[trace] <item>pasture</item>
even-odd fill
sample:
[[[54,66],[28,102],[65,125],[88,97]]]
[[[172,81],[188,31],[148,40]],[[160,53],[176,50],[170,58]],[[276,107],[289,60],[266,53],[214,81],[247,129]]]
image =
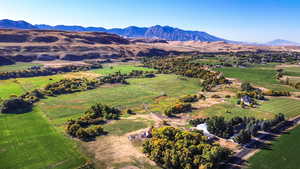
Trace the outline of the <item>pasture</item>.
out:
[[[33,66],[42,66],[42,64],[27,62],[17,62],[16,64],[10,65],[0,66],[0,72],[5,72],[14,71],[25,70]]]
[[[29,113],[21,114],[0,114],[0,121],[0,160],[1,168],[10,169],[21,168],[25,169],[42,168],[46,168],[67,169],[74,168],[84,163],[85,159],[77,150],[75,143],[58,132],[47,120],[43,118],[41,112],[37,109]]]
[[[39,168],[49,168],[66,169],[75,168],[84,163],[86,159],[78,150],[78,146],[72,140],[68,138],[53,125],[44,115],[49,115],[48,109],[42,111],[39,107],[35,107],[33,111],[25,114],[0,114],[0,126],[2,129],[0,132],[0,159],[1,168],[9,169],[22,168],[26,169]],[[0,80],[0,98],[6,99],[12,95],[20,95],[26,92],[37,88],[41,88],[50,83],[58,81],[64,78],[69,78],[87,75],[82,72],[75,72],[50,76],[46,76],[5,80]],[[148,125],[148,122],[127,120],[121,120],[114,123],[105,125],[105,129],[109,131],[115,131],[111,133],[118,135],[138,129],[143,128]],[[132,66],[125,65],[119,69],[103,69],[108,74],[115,71],[128,72],[136,69],[141,70],[141,67],[136,68]],[[86,95],[91,95],[86,104],[91,104],[99,101],[97,95],[103,91],[92,93],[98,89],[91,91],[87,91]],[[68,112],[72,112],[72,107],[70,104],[70,109],[60,109],[58,115]],[[59,97],[50,97],[42,102],[44,102],[59,99]],[[86,107],[83,107],[77,111],[78,116],[84,111]],[[105,86],[106,92],[107,92],[115,86]],[[130,91],[125,91],[121,94],[131,95]],[[111,98],[106,101],[110,102],[114,99],[114,94],[112,94]],[[67,95],[70,100],[74,99],[74,95]],[[98,77],[100,74],[89,72]],[[133,96],[142,95],[144,93],[139,93]],[[126,104],[126,96],[123,96],[124,100]],[[64,123],[66,119],[62,119],[61,123]],[[63,100],[60,100],[60,105],[63,104]],[[91,101],[90,99],[94,100],[95,102],[87,103]],[[105,94],[101,97],[105,98]],[[80,96],[82,94],[76,93]],[[80,105],[82,103],[76,102]],[[106,74],[102,72],[101,74]]]
[[[272,142],[271,149],[264,149],[259,152],[252,157],[249,161],[249,169],[295,169],[299,168],[299,157],[300,151],[299,147],[300,137],[300,127],[298,127],[288,132],[290,133],[286,134],[285,134],[281,136],[274,141]]]
[[[49,76],[41,76],[37,77],[23,78],[4,80],[0,80],[0,98],[5,99],[12,95],[20,95],[26,92],[34,89],[41,88],[45,86],[50,83],[53,83],[65,78],[75,78],[84,77],[89,78],[91,75],[94,78],[98,76],[105,75],[119,71],[123,73],[128,73],[132,71],[133,70],[137,70],[152,71],[153,69],[146,68],[133,66],[134,65],[128,65],[123,64],[125,65],[116,66],[111,69],[110,66],[106,66],[105,65],[103,69],[96,69],[91,71],[83,72],[79,72],[60,74]]]
[[[298,91],[289,86],[280,84],[276,79],[276,70],[274,69],[253,68],[243,68],[229,67],[225,67],[223,68],[217,68],[216,70],[224,73],[225,77],[238,79],[243,82],[249,82],[255,85],[274,90],[281,90],[294,91]]]
[[[165,106],[176,101],[179,96],[196,93],[201,89],[198,80],[190,78],[184,80],[176,75],[158,75],[154,78],[148,78],[128,79],[129,85],[108,85],[102,86],[96,89],[82,92],[52,97],[42,100],[38,104],[38,105],[51,121],[52,119],[55,124],[61,124],[68,119],[77,117],[85,111],[91,105],[99,102],[105,104],[118,107],[121,109],[132,108],[135,112],[146,113],[152,111],[161,113],[164,110]]]
[[[149,71],[155,71],[154,69],[148,68],[137,66],[135,66],[129,63],[124,64],[126,63],[120,65],[110,64],[104,64],[102,69],[97,69],[89,71],[97,74],[106,75],[111,74],[117,72],[128,73],[132,71],[132,70]]]
[[[228,119],[238,116],[243,117],[255,117],[261,119],[269,119],[273,118],[275,114],[282,113],[288,118],[294,117],[300,114],[300,105],[299,100],[298,100],[287,98],[274,97],[267,101],[260,101],[259,103],[260,105],[256,108],[245,108],[245,109],[240,106],[236,104],[237,99],[231,98],[233,99],[227,99],[227,101],[223,103],[217,104],[199,111],[201,112],[199,112],[193,114],[206,117],[219,116],[223,116]],[[227,109],[230,113],[225,113]]]

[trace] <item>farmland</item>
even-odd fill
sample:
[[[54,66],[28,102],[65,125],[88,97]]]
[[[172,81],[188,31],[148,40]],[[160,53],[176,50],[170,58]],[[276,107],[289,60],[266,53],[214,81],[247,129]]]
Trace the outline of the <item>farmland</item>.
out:
[[[43,66],[40,64],[28,62],[17,62],[16,64],[12,65],[1,66],[0,68],[0,72],[7,72],[12,71],[25,70],[33,66]]]
[[[259,86],[274,90],[281,90],[296,91],[296,90],[288,86],[280,84],[276,79],[276,70],[274,69],[266,69],[259,67],[261,68],[241,68],[228,67],[224,68],[217,68],[218,71],[223,72],[226,77],[239,79],[243,82],[249,82]]]
[[[25,168],[40,168],[45,166],[64,169],[76,167],[85,163],[87,159],[92,160],[99,169],[103,166],[113,166],[122,167],[130,165],[155,167],[140,153],[141,144],[133,146],[127,139],[128,134],[158,124],[157,119],[153,119],[150,114],[156,114],[163,117],[169,122],[176,125],[176,120],[164,117],[164,112],[168,107],[177,103],[180,97],[199,93],[202,88],[199,79],[172,74],[155,74],[156,77],[148,78],[143,77],[126,79],[129,84],[103,84],[95,89],[55,96],[48,96],[35,104],[33,111],[23,114],[0,114],[0,126],[5,129],[0,131],[0,148],[0,155],[7,157],[0,160],[6,168],[25,166]],[[211,95],[206,97],[209,106],[197,107],[203,100],[193,103],[194,109],[185,118],[223,116],[227,119],[235,117],[254,117],[258,119],[272,119],[277,113],[282,113],[288,118],[299,115],[300,109],[299,99],[284,97],[270,97],[265,101],[259,101],[257,108],[244,108],[236,104],[238,100],[234,94],[240,89],[231,86],[230,90],[223,91],[219,89],[215,92],[203,92]],[[128,73],[133,70],[148,71],[157,71],[150,68],[141,67],[139,63],[108,63],[103,68],[87,71],[66,73],[49,76],[0,80],[1,98],[6,99],[14,95],[18,96],[34,89],[42,88],[49,84],[67,78],[86,78],[91,79],[112,74],[116,72]],[[64,129],[67,120],[79,118],[88,108],[96,103],[100,103],[115,107],[123,111],[119,120],[109,121],[101,126],[107,132],[105,136],[99,136],[94,142],[84,143],[66,136]],[[259,86],[271,89],[297,91],[297,90],[285,85],[280,84],[275,78],[276,73],[275,65],[259,66],[247,69],[241,68],[218,68],[219,71],[224,72],[225,76],[235,78],[241,81],[247,81]],[[142,158],[134,160],[129,153],[111,157],[111,153],[108,149],[117,151],[116,149],[132,152]],[[210,105],[211,96],[222,92],[221,101]],[[134,113],[129,115],[123,112],[130,108]],[[213,60],[199,60],[203,62],[218,63]],[[187,120],[178,118],[182,126],[188,126],[181,123]],[[226,93],[231,93],[231,98],[225,98]],[[116,145],[113,140],[117,140],[123,145]],[[100,157],[99,152],[106,154]],[[106,146],[97,146],[105,143]],[[8,160],[15,156],[14,160]],[[33,157],[28,158],[29,154]]]
[[[266,149],[262,150],[259,152],[249,160],[249,169],[294,169],[299,168],[299,163],[298,156],[300,152],[297,142],[298,144],[300,140],[300,127],[298,127],[288,132],[288,134],[285,134],[273,141],[270,149]]]
[[[86,157],[80,153],[77,143],[67,138],[55,127],[53,127],[51,120],[45,117],[45,112],[41,111],[37,106],[32,112],[23,114],[0,114],[0,125],[3,130],[0,131],[0,156],[5,158],[0,159],[1,166],[8,169],[21,168],[44,168],[44,167],[65,169],[74,168],[82,164],[86,161]],[[66,74],[62,74],[51,76],[13,79],[9,80],[2,80],[0,83],[0,87],[1,91],[0,96],[3,100],[13,95],[20,95],[28,91],[38,88],[42,88],[47,84],[55,82],[66,77],[76,76],[77,73],[70,73]],[[147,123],[136,121],[138,122],[130,121],[121,121],[114,124],[110,124],[104,127],[109,131],[115,131],[116,134],[120,134],[142,128],[146,127]],[[129,71],[136,68],[135,67],[125,66],[125,68],[121,67],[119,71]],[[112,73],[107,70],[106,69],[106,73]],[[70,113],[73,110],[67,109]],[[77,113],[82,113],[83,109]],[[64,108],[59,110],[64,112]],[[94,100],[96,98],[90,98]],[[66,121],[62,121],[63,124]]]
[[[64,169],[73,168],[83,163],[86,159],[79,152],[75,143],[66,138],[53,127],[49,123],[43,116],[39,110],[37,109],[29,113],[23,114],[0,115],[0,125],[1,129],[0,134],[0,160],[1,168],[9,169],[22,168],[26,169],[39,168],[57,168]]]
[[[228,99],[225,103],[217,104],[205,109],[204,110],[194,114],[196,115],[200,115],[206,117],[219,116],[223,116],[228,119],[238,116],[243,117],[255,117],[261,119],[269,119],[273,118],[275,114],[282,113],[286,115],[286,117],[290,118],[299,115],[300,109],[300,107],[299,100],[292,99],[288,98],[271,98],[270,100],[261,102],[260,101],[260,105],[256,108],[249,108],[245,109],[236,104],[237,99]],[[229,111],[226,113],[224,112]]]
[[[124,109],[129,108],[133,109],[134,111],[145,112],[144,105],[148,105],[150,109],[153,107],[154,111],[162,112],[164,107],[175,101],[177,97],[187,94],[193,94],[201,89],[197,80],[193,79],[186,80],[182,80],[176,75],[158,75],[157,77],[149,79],[145,78],[137,79],[128,79],[129,85],[124,85],[104,86],[93,90],[54,97],[50,97],[46,100],[42,100],[38,105],[46,114],[49,118],[54,120],[55,123],[61,123],[72,117],[77,117],[85,109],[91,105],[99,102]],[[162,96],[160,100],[154,98]]]

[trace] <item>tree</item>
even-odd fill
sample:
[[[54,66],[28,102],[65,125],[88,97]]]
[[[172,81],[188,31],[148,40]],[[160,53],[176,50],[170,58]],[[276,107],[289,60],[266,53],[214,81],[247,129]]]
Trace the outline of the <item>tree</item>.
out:
[[[240,144],[244,144],[248,143],[251,139],[251,133],[249,131],[245,130],[241,130],[239,134],[238,135],[234,137],[234,141]]]
[[[253,86],[252,87],[250,83],[246,82],[245,82],[241,84],[241,90],[244,91],[253,91],[255,88]]]
[[[32,104],[27,102],[24,100],[23,99],[14,97],[4,101],[3,102],[0,108],[0,113],[12,113],[14,114],[25,113],[32,110]]]
[[[207,139],[201,132],[195,132],[185,131],[172,127],[167,126],[167,127],[156,128],[152,130],[152,138],[146,140],[143,146],[143,152],[148,155],[149,158],[164,168],[173,169],[197,169],[201,168],[206,169],[218,168],[221,163],[228,159],[228,158],[231,153],[228,149],[222,147],[216,144],[211,144]]]

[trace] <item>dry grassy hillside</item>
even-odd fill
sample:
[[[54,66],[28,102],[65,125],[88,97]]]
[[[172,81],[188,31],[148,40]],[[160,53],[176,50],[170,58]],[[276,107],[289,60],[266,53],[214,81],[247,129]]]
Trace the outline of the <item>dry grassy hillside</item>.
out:
[[[108,58],[130,57],[149,56],[158,56],[188,54],[197,54],[201,52],[225,52],[248,51],[266,50],[287,51],[300,51],[300,47],[277,47],[255,46],[236,44],[230,44],[223,42],[197,42],[193,41],[185,42],[157,40],[129,39],[124,38],[117,35],[99,32],[71,32],[47,30],[14,30],[2,29],[0,32],[0,60],[4,63],[8,63],[7,58],[17,61],[24,61],[28,62],[36,60],[47,61],[59,59],[62,60],[66,60],[77,61],[85,59]]]

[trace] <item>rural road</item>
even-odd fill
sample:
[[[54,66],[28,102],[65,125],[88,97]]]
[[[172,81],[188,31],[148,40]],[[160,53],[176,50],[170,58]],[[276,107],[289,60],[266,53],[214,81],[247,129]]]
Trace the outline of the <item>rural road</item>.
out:
[[[252,140],[251,142],[243,146],[243,147],[240,151],[235,154],[233,160],[232,160],[229,162],[233,165],[228,168],[234,169],[232,168],[237,168],[237,166],[241,166],[245,161],[246,160],[250,158],[251,156],[255,154],[255,152],[259,150],[260,149],[256,147],[258,142],[262,143],[262,144],[267,142],[269,141],[271,137],[278,136],[271,133],[264,132],[260,132],[260,135]],[[286,128],[281,128],[280,131],[285,131],[291,129],[296,126],[300,124],[300,116],[298,116],[293,118],[288,120],[288,121],[292,122],[290,127]]]

